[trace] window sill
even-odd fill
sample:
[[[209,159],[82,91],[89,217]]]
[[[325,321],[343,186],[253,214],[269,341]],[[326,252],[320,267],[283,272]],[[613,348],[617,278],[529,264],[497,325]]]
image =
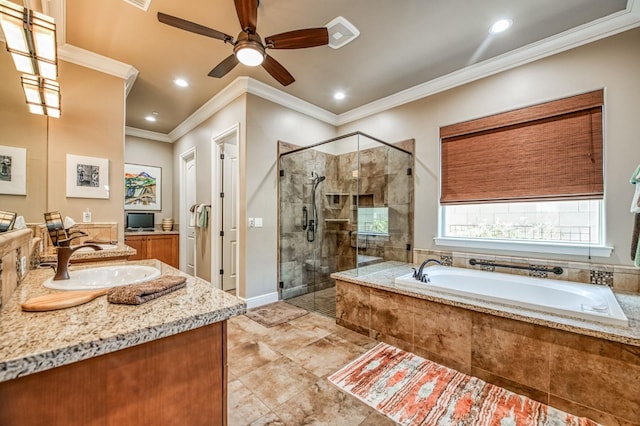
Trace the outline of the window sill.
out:
[[[471,239],[447,237],[437,237],[433,239],[437,245],[442,246],[467,248],[486,249],[553,254],[580,255],[589,255],[597,257],[610,257],[614,247],[604,246],[594,246],[560,243],[520,241],[499,240],[477,239]]]

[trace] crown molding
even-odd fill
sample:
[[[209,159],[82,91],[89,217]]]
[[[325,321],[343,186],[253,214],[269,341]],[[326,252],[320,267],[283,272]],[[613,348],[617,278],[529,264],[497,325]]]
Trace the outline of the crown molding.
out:
[[[255,95],[280,105],[291,109],[319,120],[335,126],[337,125],[339,116],[326,110],[301,99],[252,78],[244,77],[248,79],[248,93]]]
[[[238,77],[214,96],[169,133],[168,136],[173,142],[183,136],[226,106],[238,97],[247,92],[248,81],[248,77]]]
[[[445,91],[467,83],[481,79],[515,67],[566,51],[640,26],[640,0],[629,0],[626,10],[583,25],[535,43],[530,44],[496,57],[415,86],[338,115],[337,126],[342,125]]]
[[[138,75],[138,70],[134,67],[130,65],[107,57],[69,44],[65,44],[58,47],[58,55],[59,59],[124,79],[126,87],[126,93],[128,94],[132,87]]]
[[[168,143],[172,143],[173,142],[168,135],[163,133],[150,131],[142,129],[126,126],[125,129],[125,135],[130,136],[142,138],[156,141]]]

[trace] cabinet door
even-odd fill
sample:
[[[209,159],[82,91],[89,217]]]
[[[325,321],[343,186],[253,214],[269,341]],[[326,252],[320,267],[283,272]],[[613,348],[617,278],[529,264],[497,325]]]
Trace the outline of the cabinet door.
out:
[[[172,234],[167,235],[155,235],[147,237],[147,246],[146,257],[150,259],[157,259],[167,264],[176,268],[179,268],[178,259],[178,235]]]
[[[142,260],[147,258],[147,252],[146,247],[147,243],[146,240],[146,236],[125,236],[125,244],[137,251],[136,255],[132,256],[129,256],[128,260]]]

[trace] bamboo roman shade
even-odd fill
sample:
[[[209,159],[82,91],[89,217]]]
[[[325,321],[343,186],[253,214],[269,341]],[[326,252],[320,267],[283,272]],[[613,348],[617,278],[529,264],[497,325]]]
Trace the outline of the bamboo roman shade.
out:
[[[441,145],[441,204],[505,202],[544,200],[586,199],[599,199],[603,197],[603,129],[602,120],[603,90],[584,94],[440,128]]]

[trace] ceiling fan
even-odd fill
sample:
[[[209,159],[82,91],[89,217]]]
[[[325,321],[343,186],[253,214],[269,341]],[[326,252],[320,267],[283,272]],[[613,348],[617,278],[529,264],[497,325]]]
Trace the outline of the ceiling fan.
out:
[[[328,30],[324,27],[303,29],[286,32],[266,37],[263,41],[256,31],[258,0],[234,0],[235,6],[242,30],[235,40],[229,35],[208,27],[173,16],[158,12],[157,17],[160,22],[184,30],[220,40],[233,45],[233,53],[210,71],[208,75],[212,77],[221,78],[229,72],[239,63],[251,66],[262,65],[269,74],[285,87],[295,81],[294,77],[278,62],[266,53],[266,49],[294,49],[314,47],[328,44]]]

